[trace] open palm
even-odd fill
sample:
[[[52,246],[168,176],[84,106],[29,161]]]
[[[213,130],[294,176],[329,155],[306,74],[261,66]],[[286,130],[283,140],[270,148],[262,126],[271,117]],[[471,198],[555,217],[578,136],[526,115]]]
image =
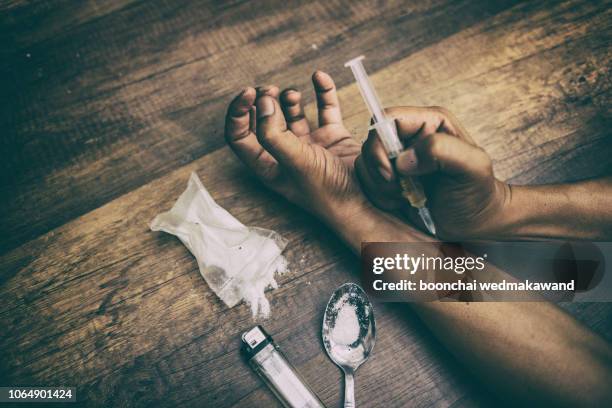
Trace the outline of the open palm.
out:
[[[319,214],[339,205],[345,205],[347,201],[364,200],[354,172],[354,162],[360,151],[361,145],[353,139],[343,124],[335,85],[330,76],[320,71],[312,75],[317,99],[319,127],[313,130],[304,116],[300,92],[290,89],[280,92],[276,86],[259,89],[247,88],[233,100],[228,109],[225,134],[228,142],[234,151],[242,160],[264,183],[293,202]]]

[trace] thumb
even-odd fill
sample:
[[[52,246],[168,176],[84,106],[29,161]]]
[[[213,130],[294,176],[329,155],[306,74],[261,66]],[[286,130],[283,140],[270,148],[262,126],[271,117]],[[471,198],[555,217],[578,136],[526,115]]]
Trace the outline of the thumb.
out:
[[[302,148],[302,143],[292,132],[287,129],[287,124],[281,109],[276,99],[269,96],[262,96],[256,100],[257,123],[256,136],[261,145],[281,164],[290,166],[294,166],[300,157]]]
[[[466,175],[475,176],[483,174],[491,168],[491,161],[486,152],[480,148],[454,136],[444,133],[436,133],[420,140],[399,155],[396,161],[396,167],[399,175],[423,175],[438,172],[457,175]]]

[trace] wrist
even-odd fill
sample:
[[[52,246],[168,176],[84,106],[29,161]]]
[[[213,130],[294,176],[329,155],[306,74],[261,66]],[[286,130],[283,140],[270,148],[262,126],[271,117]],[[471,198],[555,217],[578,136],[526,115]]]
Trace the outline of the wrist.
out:
[[[375,208],[365,199],[358,198],[353,200],[343,201],[332,206],[326,211],[325,215],[321,217],[330,228],[344,241],[350,246],[353,251],[359,252],[361,243],[365,237],[371,235],[372,231],[376,228],[374,220],[377,217]]]
[[[474,207],[479,208],[478,212],[467,217],[460,213],[454,217],[447,216],[446,221],[451,224],[450,233],[444,229],[445,225],[442,223],[439,227],[440,235],[446,240],[451,240],[488,239],[493,240],[498,239],[502,240],[513,235],[517,219],[519,215],[515,209],[514,187],[494,178],[493,183],[488,187],[485,194],[481,196],[481,201],[473,201]],[[453,224],[453,219],[460,220]]]
[[[337,208],[329,212],[329,217],[326,217],[326,222],[351,248],[354,252],[359,253],[363,242],[419,242],[431,239],[395,217],[375,207],[365,196],[361,196],[359,200]]]
[[[537,204],[533,203],[526,205],[529,200],[528,196],[529,192],[525,190],[525,187],[515,186],[496,180],[495,189],[495,199],[492,207],[494,211],[490,211],[482,225],[476,232],[476,236],[486,239],[493,239],[506,240],[518,238],[525,228],[525,225],[529,224],[529,218],[524,208],[531,208]]]
[[[569,226],[568,218],[577,215],[572,213],[571,205],[567,203],[567,197],[550,186],[515,186],[507,185],[508,193],[498,227],[493,238],[504,239],[519,239],[558,238],[572,236]]]
[[[485,234],[482,234],[488,239],[502,239],[511,238],[518,232],[518,226],[523,220],[524,214],[522,213],[520,205],[517,205],[517,200],[522,200],[522,196],[523,192],[516,187],[502,181],[496,180],[495,188],[497,205],[497,209],[491,218],[489,225]]]

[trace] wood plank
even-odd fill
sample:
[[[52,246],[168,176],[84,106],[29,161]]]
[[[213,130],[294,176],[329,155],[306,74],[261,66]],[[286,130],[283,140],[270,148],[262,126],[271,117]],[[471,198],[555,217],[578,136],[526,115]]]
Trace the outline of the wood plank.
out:
[[[53,2],[12,1],[0,3],[0,13],[3,13],[3,21],[8,29],[6,35],[10,36],[13,43],[19,48],[23,49],[40,42],[46,41],[82,25],[111,14],[128,7],[139,0],[107,0],[103,2],[92,0],[57,0]]]
[[[14,247],[222,146],[220,121],[231,95],[247,84],[259,84],[270,81],[307,88],[311,72],[318,68],[334,71],[341,86],[352,80],[339,63],[360,52],[376,57],[375,70],[509,7],[513,1],[489,2],[434,0],[426,2],[383,2],[376,9],[363,2],[331,1],[257,4],[241,2],[230,3],[182,1],[146,1],[130,4],[110,3],[95,11],[96,1],[73,7],[73,3],[34,7],[22,6],[7,10],[0,31],[9,35],[16,49],[0,62],[4,106],[9,108],[0,113],[0,123],[6,131],[1,143],[0,184],[4,193],[0,197],[0,253]],[[43,25],[30,35],[32,25],[39,22]]]
[[[371,78],[387,105],[437,105],[447,107],[460,119],[476,141],[493,157],[496,174],[515,183],[539,183],[578,180],[612,172],[612,145],[609,141],[611,95],[609,82],[612,52],[606,44],[611,32],[608,22],[612,15],[612,9],[606,4],[564,2],[550,11],[550,4],[519,6],[494,18],[490,24],[505,28],[492,31],[489,24],[477,25],[391,65]],[[350,123],[358,123],[353,133],[365,136],[368,119],[366,105],[347,102],[360,99],[357,88],[349,85],[341,94],[345,116]]]
[[[340,373],[322,353],[318,333],[322,311],[332,288],[355,277],[356,261],[331,234],[315,222],[244,179],[243,170],[223,149],[173,173],[117,200],[15,251],[2,259],[3,271],[18,267],[18,275],[5,281],[0,291],[4,299],[0,320],[14,329],[0,340],[3,372],[11,374],[4,381],[53,381],[86,384],[83,392],[89,402],[106,405],[119,404],[135,398],[130,390],[145,382],[158,391],[145,393],[140,403],[184,404],[192,399],[222,406],[241,401],[262,385],[243,363],[238,354],[239,334],[254,323],[245,304],[227,311],[207,288],[198,274],[195,262],[174,238],[147,231],[146,224],[162,206],[169,207],[180,192],[190,171],[196,168],[221,205],[235,209],[244,223],[275,228],[290,240],[287,256],[293,273],[280,278],[281,288],[274,292],[272,302],[275,318],[264,323],[322,397],[332,405],[337,401]],[[406,320],[402,310],[383,312],[388,306],[379,305],[380,350],[393,350],[377,357],[377,364],[363,366],[364,380],[357,397],[365,401],[370,391],[377,390],[373,402],[388,403],[388,398],[413,399],[420,393],[423,405],[436,399],[451,402],[462,395],[453,372],[461,370],[445,360],[449,357],[430,345],[426,334],[414,317]],[[403,378],[408,389],[392,395],[393,382],[382,384],[376,379],[384,372],[394,378]],[[46,247],[39,256],[26,265],[22,257],[42,246]],[[405,364],[397,366],[395,351],[408,354],[417,353]],[[428,377],[437,373],[434,381],[415,383],[410,381],[414,375]],[[233,208],[229,203],[238,198],[241,202]],[[213,165],[221,172],[206,172]],[[62,252],[61,260],[51,252]],[[246,204],[249,211],[239,211]]]
[[[194,260],[174,237],[148,232],[147,223],[158,212],[168,208],[184,188],[190,171],[196,170],[216,200],[245,223],[275,229],[291,240],[287,252],[292,272],[280,278],[281,288],[270,294],[275,316],[264,324],[328,406],[339,405],[340,373],[324,356],[318,335],[323,307],[334,287],[355,276],[356,261],[329,232],[313,219],[264,190],[251,179],[225,148],[180,168],[0,257],[1,298],[0,324],[14,330],[0,334],[0,372],[5,373],[4,383],[86,383],[81,392],[88,402],[104,406],[129,401],[152,405],[193,404],[219,406],[262,406],[274,400],[238,356],[238,335],[252,324],[248,308],[243,305],[228,310],[220,304],[200,277]],[[556,166],[567,166],[582,175],[601,170],[595,161],[589,168],[575,165],[569,149],[607,134],[600,128],[606,119],[593,97],[588,103],[572,105],[559,112],[570,101],[564,92],[551,92],[555,83],[571,84],[573,77],[579,81],[569,94],[583,100],[590,94],[609,99],[608,73],[591,69],[608,65],[610,51],[600,43],[609,33],[605,11],[596,5],[577,3],[522,5],[402,59],[372,77],[388,105],[412,103],[414,97],[401,91],[406,83],[414,84],[416,95],[427,103],[445,104],[457,100],[452,108],[496,160],[496,169],[504,176],[519,180],[551,179]],[[483,397],[470,386],[466,373],[445,354],[404,307],[378,304],[379,341],[372,359],[359,371],[357,399],[372,406],[477,405]],[[354,86],[340,89],[348,124],[359,135],[368,120]],[[586,322],[611,339],[610,307],[587,317]],[[580,114],[597,124],[588,132],[581,130]],[[541,164],[543,158],[559,160],[559,165]],[[547,120],[525,120],[540,112]],[[463,54],[472,58],[443,61]],[[601,154],[587,148],[582,154]]]

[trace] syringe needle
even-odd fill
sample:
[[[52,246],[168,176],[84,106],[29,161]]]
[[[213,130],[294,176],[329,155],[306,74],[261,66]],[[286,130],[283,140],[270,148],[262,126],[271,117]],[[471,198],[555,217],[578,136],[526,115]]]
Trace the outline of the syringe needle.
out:
[[[361,56],[346,62],[344,67],[350,67],[355,77],[361,94],[373,118],[373,125],[370,127],[376,129],[378,135],[385,149],[390,160],[394,163],[396,158],[403,151],[403,146],[397,134],[395,123],[393,121],[386,118],[383,108],[364,68],[362,61],[365,57]],[[410,177],[400,178],[400,184],[404,195],[412,206],[418,209],[418,213],[427,229],[432,235],[436,236],[436,228],[430,213],[425,205],[426,201],[422,185],[417,180]]]
[[[434,236],[436,236],[436,228],[430,213],[427,207],[422,207],[418,209],[419,216],[430,233]]]

